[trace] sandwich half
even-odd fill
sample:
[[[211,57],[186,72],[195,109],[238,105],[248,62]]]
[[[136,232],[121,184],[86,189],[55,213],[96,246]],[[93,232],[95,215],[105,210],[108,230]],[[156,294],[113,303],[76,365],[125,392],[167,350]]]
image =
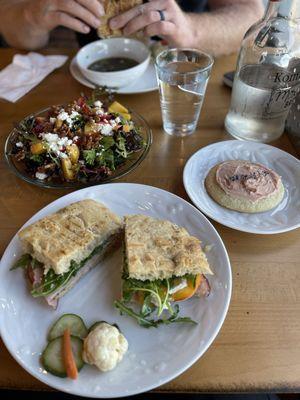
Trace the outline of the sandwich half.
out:
[[[104,256],[121,241],[123,226],[122,220],[103,205],[91,199],[87,199],[72,204],[36,222],[20,231],[18,235],[25,253],[12,269],[23,267],[31,284],[31,293],[33,297],[44,297],[49,305],[56,308],[59,298],[74,286],[78,280],[101,261]]]
[[[105,11],[105,15],[101,19],[101,24],[98,29],[98,36],[102,38],[115,37],[122,36],[122,31],[119,29],[111,29],[109,25],[109,20],[113,17],[117,15],[121,14],[130,9],[134,7],[143,3],[143,0],[103,0],[102,3]]]
[[[150,327],[163,323],[180,322],[193,322],[189,317],[179,317],[179,305],[174,303],[196,296],[209,295],[210,287],[206,275],[212,274],[206,256],[201,248],[201,243],[198,238],[191,236],[185,229],[165,220],[159,220],[143,215],[131,215],[126,217],[124,221],[125,225],[124,255],[123,272],[122,299],[115,302],[115,306],[119,309],[122,314],[127,314],[135,318],[141,326]],[[135,304],[133,309],[129,307],[130,303]]]

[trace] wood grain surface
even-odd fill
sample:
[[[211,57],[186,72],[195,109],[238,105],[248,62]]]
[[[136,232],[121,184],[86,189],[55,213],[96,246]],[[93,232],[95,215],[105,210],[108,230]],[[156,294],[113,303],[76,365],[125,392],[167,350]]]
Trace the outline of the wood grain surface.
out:
[[[212,221],[225,243],[232,263],[233,279],[233,290],[231,303],[226,320],[217,338],[203,357],[181,376],[158,389],[158,391],[211,392],[231,392],[264,391],[291,392],[300,391],[300,230],[278,235],[253,235],[232,230]],[[170,191],[188,200],[182,181],[183,168],[188,158],[197,150],[211,143],[229,139],[223,128],[223,124],[230,100],[230,90],[222,85],[222,74],[235,68],[235,56],[217,59],[209,84],[198,129],[192,136],[182,139],[171,137],[163,133],[157,92],[136,95],[118,96],[119,101],[135,110],[147,119],[153,131],[154,138],[152,147],[145,161],[136,170],[119,181],[148,184]],[[16,232],[37,210],[70,191],[42,189],[24,182],[8,170],[3,155],[4,142],[13,124],[27,115],[52,104],[64,103],[76,97],[83,91],[90,92],[72,78],[69,72],[69,62],[48,76],[45,80],[15,104],[0,100],[0,145],[1,149],[0,164],[0,255]],[[31,389],[50,389],[26,373],[12,358],[0,341],[0,388]],[[0,69],[10,63],[15,52],[11,50],[0,49]],[[288,139],[284,134],[274,145],[290,153],[295,153]],[[72,56],[71,51],[58,51]],[[58,54],[53,48],[47,53]]]

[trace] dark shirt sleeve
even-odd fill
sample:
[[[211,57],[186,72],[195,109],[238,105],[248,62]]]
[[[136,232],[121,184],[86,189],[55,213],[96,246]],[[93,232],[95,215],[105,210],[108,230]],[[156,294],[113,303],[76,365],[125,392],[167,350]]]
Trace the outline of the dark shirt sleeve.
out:
[[[178,3],[183,10],[187,12],[200,12],[207,11],[208,9],[208,1],[206,0],[177,0]]]

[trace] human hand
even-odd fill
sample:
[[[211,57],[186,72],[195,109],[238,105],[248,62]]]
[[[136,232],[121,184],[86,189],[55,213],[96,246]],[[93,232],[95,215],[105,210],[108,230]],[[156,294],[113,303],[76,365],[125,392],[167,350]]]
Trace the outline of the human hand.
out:
[[[146,36],[159,36],[166,40],[170,45],[178,47],[193,47],[193,32],[191,26],[190,15],[183,12],[178,5],[175,0],[150,0],[149,2],[135,7],[122,14],[115,17],[110,20],[110,25],[111,29],[122,29],[125,36],[129,35],[142,30]],[[162,11],[162,15],[159,11],[158,10]]]
[[[97,28],[101,23],[99,19],[104,13],[103,6],[99,0],[26,0],[24,7],[24,14],[27,22],[36,35],[49,33],[53,29],[58,26],[63,26],[82,33],[87,33],[90,31],[90,27]]]

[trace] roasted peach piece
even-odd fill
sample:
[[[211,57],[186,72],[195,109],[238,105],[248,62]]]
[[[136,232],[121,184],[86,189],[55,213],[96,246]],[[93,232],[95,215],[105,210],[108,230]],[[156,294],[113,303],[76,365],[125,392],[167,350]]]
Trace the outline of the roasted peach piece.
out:
[[[195,279],[195,283],[194,285],[194,280],[189,278],[187,280],[187,286],[184,288],[176,292],[172,295],[172,300],[175,301],[182,301],[187,299],[193,296],[201,283],[202,279],[202,275],[198,274]]]

